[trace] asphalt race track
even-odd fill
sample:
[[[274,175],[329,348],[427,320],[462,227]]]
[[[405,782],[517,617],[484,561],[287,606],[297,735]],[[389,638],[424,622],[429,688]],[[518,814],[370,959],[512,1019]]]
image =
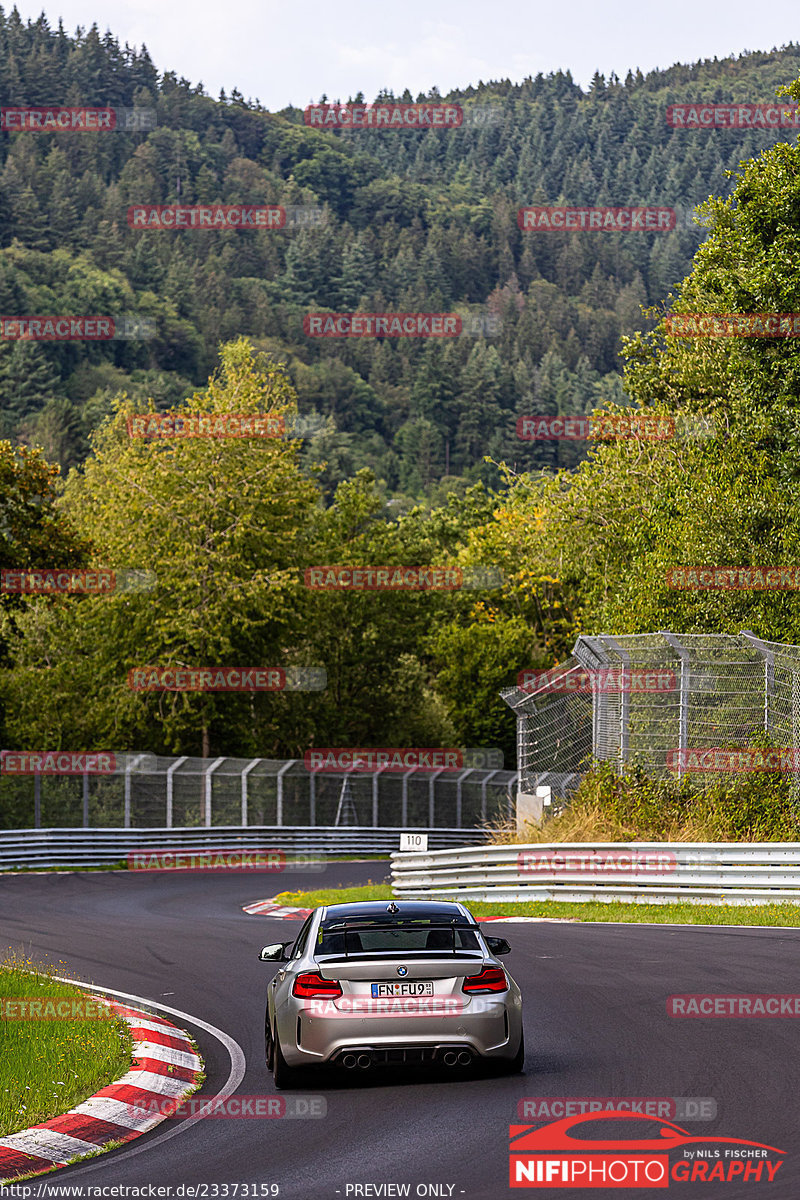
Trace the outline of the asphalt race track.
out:
[[[769,1200],[800,1198],[800,1018],[677,1019],[666,1014],[666,997],[675,993],[797,993],[800,930],[776,930],[496,923],[488,928],[509,938],[514,952],[505,960],[526,996],[526,1075],[455,1078],[389,1074],[321,1077],[297,1093],[326,1097],[327,1116],[314,1119],[200,1119],[187,1126],[171,1119],[127,1146],[45,1177],[39,1195],[54,1197],[62,1185],[172,1185],[172,1197],[191,1194],[178,1185],[210,1185],[193,1195],[225,1198],[224,1184],[278,1184],[280,1197],[316,1200],[419,1195],[487,1200],[526,1193],[509,1187],[508,1126],[518,1122],[517,1101],[526,1097],[712,1097],[718,1106],[716,1121],[682,1122],[691,1133],[747,1139],[780,1148],[787,1155],[774,1181],[670,1182],[671,1195],[710,1197],[764,1196]],[[374,862],[330,864],[324,874],[247,875],[99,873],[0,875],[0,948],[21,948],[36,959],[61,965],[60,973],[148,999],[193,1016],[228,1035],[245,1053],[245,1073],[236,1094],[253,1097],[275,1094],[263,1060],[264,992],[273,968],[256,961],[261,945],[294,937],[299,924],[243,914],[240,906],[285,889],[380,881],[387,864]],[[212,1032],[173,1017],[196,1038],[206,1063],[205,1097],[219,1092],[231,1074],[231,1054]],[[527,1193],[557,1196],[653,1195],[653,1190],[538,1186]],[[382,1184],[411,1184],[408,1192],[375,1188]]]

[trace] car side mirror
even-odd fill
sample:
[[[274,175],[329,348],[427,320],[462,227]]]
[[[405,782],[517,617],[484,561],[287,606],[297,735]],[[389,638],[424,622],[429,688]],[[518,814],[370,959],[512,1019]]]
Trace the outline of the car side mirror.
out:
[[[484,935],[488,947],[495,956],[499,956],[507,954],[511,952],[511,947],[508,941],[504,938]]]
[[[291,942],[273,944],[263,947],[259,955],[259,960],[264,962],[273,961],[288,961],[287,949],[294,943]]]

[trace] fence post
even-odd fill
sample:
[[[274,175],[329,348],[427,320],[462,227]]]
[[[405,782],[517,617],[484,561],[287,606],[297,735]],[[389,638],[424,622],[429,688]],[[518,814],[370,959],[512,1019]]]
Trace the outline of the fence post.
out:
[[[171,829],[173,826],[173,774],[186,760],[188,756],[181,756],[167,769],[166,778],[166,827]]]
[[[403,828],[408,827],[408,780],[418,768],[414,767],[404,774],[402,780],[401,817],[401,823]]]
[[[682,752],[686,750],[688,743],[688,716],[690,677],[689,651],[682,644],[676,635],[663,630],[658,632],[673,649],[679,657],[681,662],[679,712],[679,734],[678,777],[681,778],[684,772],[684,756]]]
[[[499,773],[499,769],[491,772],[483,779],[481,786],[481,817],[484,822],[487,818],[487,787],[489,782],[495,775]]]
[[[283,775],[299,760],[289,760],[279,771],[277,775],[276,817],[276,825],[283,826]]]
[[[262,761],[259,757],[251,761],[241,772],[241,823],[243,827],[248,827],[248,783],[247,778],[250,772],[256,765]]]
[[[630,669],[631,659],[629,654],[613,637],[606,635],[604,640],[619,656],[623,664],[624,675],[627,679],[628,687],[621,689],[620,700],[620,731],[619,754],[619,773],[622,773],[623,764],[628,761],[629,753],[630,700],[631,674]]]
[[[87,772],[83,772],[82,802],[82,827],[85,829],[89,827],[89,777]]]
[[[41,776],[37,773],[34,777],[34,827],[38,829],[41,828]]]
[[[429,828],[433,830],[435,823],[435,782],[438,776],[442,774],[445,768],[442,768],[432,773],[429,779]]]
[[[595,686],[590,673],[599,669],[606,669],[611,665],[605,636],[597,637],[582,634],[578,638],[572,651],[581,669],[589,674],[591,685],[592,709],[592,753],[595,758],[607,760],[620,757],[619,736],[612,736],[608,718],[609,702],[609,692],[604,688]],[[614,754],[609,753],[613,747]]]
[[[131,828],[131,772],[146,756],[145,752],[134,756],[127,754],[125,756],[124,806],[124,828]]]
[[[372,780],[372,809],[373,827],[377,828],[379,823],[379,778],[381,774],[386,768],[385,764],[384,766],[380,767],[373,773]]]
[[[740,635],[752,643],[764,659],[764,732],[769,735],[770,729],[771,704],[774,694],[774,653],[764,641],[756,636],[749,630],[741,630]]]
[[[793,761],[797,752],[797,748],[800,744],[800,672],[792,669],[791,678],[791,741],[793,756]],[[793,774],[791,793],[793,801],[797,802],[800,797],[800,774],[795,770]]]
[[[463,827],[462,806],[462,781],[470,775],[475,768],[470,768],[462,772],[459,776],[456,782],[456,827]],[[522,776],[521,770],[516,777],[518,781],[518,786]]]
[[[515,783],[519,788],[520,777],[520,773],[516,772],[508,782],[507,789],[507,798],[508,800],[507,817],[510,821],[515,814],[515,799],[513,787]]]
[[[523,777],[527,778],[530,758],[534,758],[535,754],[531,752],[532,733],[536,730],[531,717],[526,713],[521,715],[514,711],[517,724],[517,761],[520,773],[520,782]],[[461,779],[466,777],[462,775],[457,782],[457,812],[460,812],[461,800]],[[534,712],[536,709],[535,702],[532,701]]]
[[[218,758],[215,762],[208,767],[204,774],[204,823],[205,827],[211,827],[212,807],[212,782],[211,777],[213,773],[221,763],[225,761],[226,755]]]

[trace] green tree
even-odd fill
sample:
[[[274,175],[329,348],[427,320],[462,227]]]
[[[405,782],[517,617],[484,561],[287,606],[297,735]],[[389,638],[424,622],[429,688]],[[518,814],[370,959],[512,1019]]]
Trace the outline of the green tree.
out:
[[[209,693],[141,693],[129,690],[126,672],[136,667],[305,666],[293,641],[291,617],[300,550],[315,506],[316,488],[298,471],[298,442],[279,437],[228,439],[196,437],[150,441],[128,437],[126,421],[133,408],[123,397],[114,416],[96,434],[84,474],[72,473],[65,488],[64,506],[80,529],[95,536],[95,562],[153,572],[157,581],[153,591],[84,598],[53,615],[32,604],[18,644],[18,665],[10,688],[16,703],[14,727],[17,735],[55,739],[48,744],[131,745],[169,753],[210,753],[211,745],[223,745],[227,754],[280,745],[281,708],[292,703],[293,695],[220,696]],[[284,373],[241,340],[222,347],[220,372],[175,410],[182,414],[290,414],[294,398]],[[83,700],[88,694],[93,697],[89,712]]]
[[[90,546],[58,506],[57,491],[58,467],[45,460],[40,449],[13,445],[8,441],[0,441],[0,560],[3,570],[78,567],[87,562]],[[24,618],[30,600],[25,594],[0,593],[0,739],[7,745],[12,734],[5,721],[8,705],[6,686],[13,675],[14,660],[10,645],[17,642],[19,621]]]

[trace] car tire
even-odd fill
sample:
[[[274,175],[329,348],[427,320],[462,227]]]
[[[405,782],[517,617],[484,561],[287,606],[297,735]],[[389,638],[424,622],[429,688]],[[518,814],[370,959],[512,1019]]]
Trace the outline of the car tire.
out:
[[[295,1086],[297,1082],[297,1072],[286,1063],[277,1034],[273,1034],[272,1041],[274,1049],[273,1055],[274,1060],[272,1069],[275,1089],[282,1090]]]
[[[524,1031],[521,1030],[519,1047],[516,1054],[509,1064],[508,1071],[511,1074],[517,1074],[524,1073],[525,1050]]]
[[[267,1007],[265,1015],[265,1029],[264,1033],[265,1041],[265,1062],[267,1067],[271,1072],[274,1068],[274,1045],[269,1018],[269,1011]]]

